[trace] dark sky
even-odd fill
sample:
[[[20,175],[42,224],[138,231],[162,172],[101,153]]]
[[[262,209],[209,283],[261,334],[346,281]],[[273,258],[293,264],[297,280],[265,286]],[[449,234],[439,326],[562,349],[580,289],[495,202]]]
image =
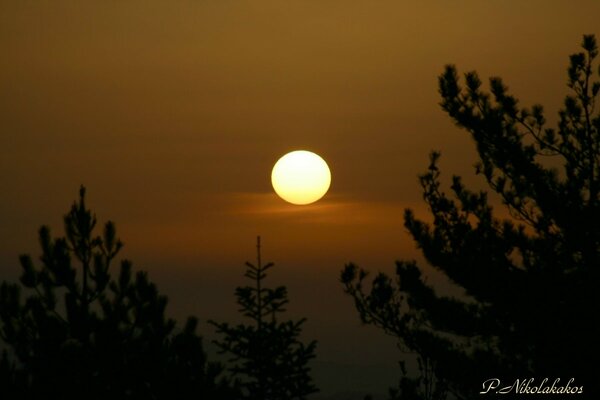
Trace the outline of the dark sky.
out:
[[[473,175],[474,147],[466,133],[458,130],[438,106],[437,78],[446,63],[455,63],[461,71],[476,69],[485,82],[490,75],[501,75],[522,104],[544,103],[551,123],[565,95],[568,55],[578,50],[583,33],[599,33],[600,2],[594,1],[288,1],[3,1],[0,9],[0,280],[18,278],[18,253],[38,254],[36,232],[41,223],[62,231],[61,218],[76,197],[79,184],[87,185],[90,203],[101,221],[113,219],[126,246],[121,254],[149,273],[170,300],[170,313],[181,320],[187,314],[222,320],[236,318],[233,290],[243,281],[243,262],[255,258],[255,235],[263,236],[264,258],[276,262],[271,281],[289,286],[291,301],[290,316],[307,316],[306,337],[318,339],[318,378],[325,395],[345,388],[383,391],[395,382],[398,354],[393,341],[374,329],[361,327],[350,299],[343,296],[337,274],[348,260],[370,269],[392,272],[395,259],[420,257],[402,225],[402,210],[408,206],[427,219],[416,175],[426,169],[430,149],[441,150],[444,174],[462,174],[470,184],[482,186]],[[312,206],[293,206],[280,200],[270,188],[270,170],[280,156],[296,148],[314,151],[327,160],[332,172],[332,186],[326,197]],[[213,337],[212,328],[205,324],[200,327],[207,339]]]

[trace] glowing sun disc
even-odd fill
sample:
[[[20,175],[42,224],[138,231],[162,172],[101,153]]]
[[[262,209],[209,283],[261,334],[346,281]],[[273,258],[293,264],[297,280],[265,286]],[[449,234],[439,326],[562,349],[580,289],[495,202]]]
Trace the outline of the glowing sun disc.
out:
[[[313,203],[323,197],[329,189],[331,181],[331,174],[327,163],[318,155],[309,151],[300,150],[289,153],[280,158],[274,166],[272,171],[271,178],[272,185],[275,191],[282,199],[293,204],[302,205]]]

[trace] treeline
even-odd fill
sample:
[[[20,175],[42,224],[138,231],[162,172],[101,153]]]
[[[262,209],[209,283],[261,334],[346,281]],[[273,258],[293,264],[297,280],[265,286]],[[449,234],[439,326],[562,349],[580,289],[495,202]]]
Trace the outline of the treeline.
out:
[[[208,361],[201,338],[196,331],[197,319],[191,316],[182,328],[166,315],[167,298],[160,294],[145,272],[132,273],[132,263],[123,259],[117,266],[115,260],[122,246],[112,222],[104,224],[102,235],[95,236],[96,216],[86,207],[85,190],[82,186],[78,199],[64,218],[65,236],[53,238],[47,226],[40,227],[39,237],[42,253],[38,267],[28,254],[19,257],[23,272],[19,284],[1,283],[0,288],[0,336],[10,349],[3,351],[0,363],[0,390],[10,398],[97,399],[167,399],[186,394],[208,399],[302,399],[317,390],[310,377],[308,363],[315,355],[316,342],[302,343],[299,338],[303,321],[283,320],[280,316],[288,302],[286,287],[268,288],[263,281],[272,263],[263,265],[260,256],[260,237],[257,244],[258,259],[256,264],[247,263],[246,275],[253,285],[236,288],[240,312],[252,322],[235,326],[212,321],[222,339],[215,344],[230,357],[226,371],[222,364]]]

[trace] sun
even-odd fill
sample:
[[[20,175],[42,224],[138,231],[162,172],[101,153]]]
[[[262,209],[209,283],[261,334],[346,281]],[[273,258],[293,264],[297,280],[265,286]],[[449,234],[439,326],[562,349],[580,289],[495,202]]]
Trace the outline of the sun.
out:
[[[331,174],[327,163],[318,155],[312,152],[301,150],[288,153],[279,159],[274,166],[272,171],[271,178],[272,185],[276,193],[284,200],[290,203],[298,205],[304,205],[312,203],[323,197],[329,189],[331,181]]]

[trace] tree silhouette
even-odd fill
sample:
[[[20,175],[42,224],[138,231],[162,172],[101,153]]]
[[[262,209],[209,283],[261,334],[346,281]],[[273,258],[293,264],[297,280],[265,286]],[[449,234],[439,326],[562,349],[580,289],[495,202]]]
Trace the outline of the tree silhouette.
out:
[[[47,226],[40,227],[39,238],[42,250],[41,267],[37,268],[29,255],[21,255],[20,260],[23,271],[20,281],[21,285],[4,282],[0,285],[0,337],[8,346],[0,361],[0,391],[12,398],[103,399],[153,399],[172,398],[174,393],[182,392],[205,396],[214,399],[234,397],[226,382],[218,377],[222,369],[217,363],[208,363],[200,337],[195,333],[197,319],[189,318],[182,331],[176,332],[175,321],[164,316],[168,298],[160,294],[145,272],[137,272],[133,277],[131,262],[121,261],[118,277],[114,280],[110,274],[113,262],[123,245],[116,235],[115,225],[110,221],[105,224],[102,236],[93,236],[97,218],[85,206],[85,190],[82,186],[79,199],[64,218],[66,236],[53,239]],[[22,288],[29,293],[25,300],[21,299]]]
[[[230,355],[231,373],[239,382],[243,390],[242,398],[256,400],[281,400],[304,399],[308,395],[317,391],[309,374],[310,370],[307,364],[315,355],[316,341],[304,345],[299,339],[305,319],[281,321],[277,318],[285,310],[284,306],[288,303],[286,286],[282,286],[272,289],[264,287],[264,280],[267,276],[266,271],[273,267],[273,263],[261,264],[260,237],[257,237],[257,261],[256,265],[247,262],[245,276],[253,282],[252,286],[238,287],[235,292],[242,315],[252,320],[252,324],[241,324],[234,326],[224,323],[210,322],[216,327],[219,334],[223,335],[223,339],[215,342],[222,352]]]
[[[440,188],[439,153],[432,153],[429,171],[420,177],[423,194],[433,216],[432,224],[417,219],[411,210],[405,210],[405,225],[428,262],[465,291],[462,297],[441,296],[427,283],[415,261],[397,261],[396,278],[381,273],[365,288],[367,272],[349,264],[340,274],[345,292],[352,296],[363,322],[375,325],[398,338],[401,348],[418,354],[420,374],[417,380],[404,376],[399,389],[391,393],[399,398],[444,398],[448,392],[459,398],[472,398],[481,390],[483,380],[495,377],[511,385],[516,379],[535,378],[537,386],[547,376],[551,382],[560,377],[563,387],[571,377],[589,393],[599,354],[597,313],[600,256],[600,117],[594,108],[600,88],[593,62],[598,53],[595,36],[584,35],[582,52],[571,56],[568,71],[568,87],[572,90],[559,114],[558,129],[547,128],[542,107],[520,108],[500,78],[490,78],[491,94],[481,90],[481,82],[475,72],[465,74],[465,87],[460,86],[455,66],[447,66],[439,81],[442,109],[461,127],[467,130],[475,140],[480,161],[476,168],[509,211],[511,218],[495,218],[487,193],[469,191],[457,176],[453,177],[450,197]]]

